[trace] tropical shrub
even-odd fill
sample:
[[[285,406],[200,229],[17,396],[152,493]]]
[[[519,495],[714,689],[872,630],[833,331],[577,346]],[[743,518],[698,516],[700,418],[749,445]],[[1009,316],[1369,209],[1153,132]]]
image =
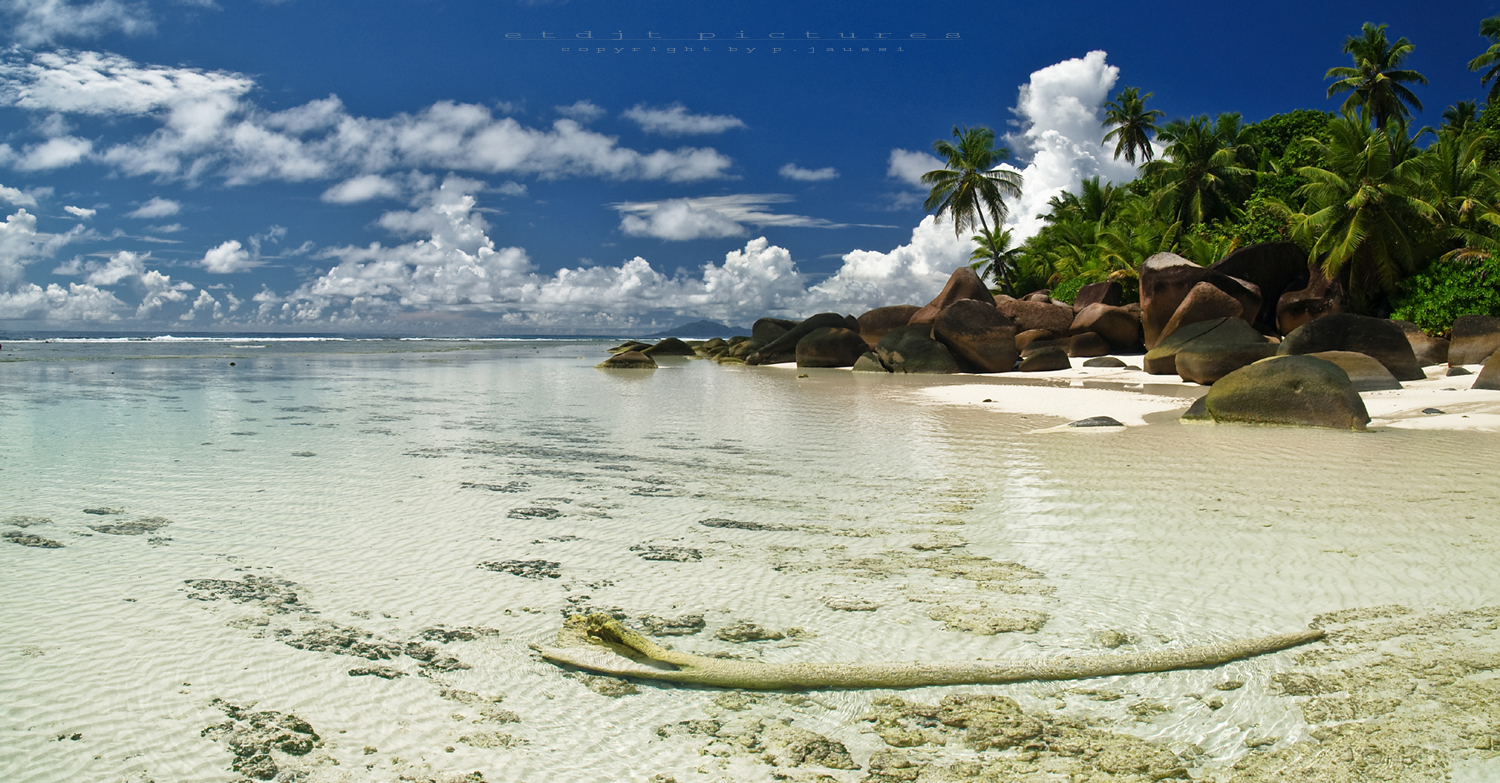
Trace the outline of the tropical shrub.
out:
[[[1430,335],[1446,336],[1458,316],[1474,314],[1500,316],[1500,258],[1491,257],[1469,261],[1453,259],[1434,262],[1423,272],[1404,280],[1392,317],[1414,323]]]

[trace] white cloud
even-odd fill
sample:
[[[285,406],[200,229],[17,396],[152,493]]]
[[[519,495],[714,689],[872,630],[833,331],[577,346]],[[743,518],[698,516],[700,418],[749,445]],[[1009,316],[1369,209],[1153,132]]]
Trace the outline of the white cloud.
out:
[[[687,108],[679,102],[665,108],[648,108],[643,104],[638,104],[621,115],[639,124],[645,132],[672,135],[717,134],[731,129],[747,127],[743,121],[728,115],[701,115],[689,114]]]
[[[848,226],[818,218],[767,211],[768,205],[793,201],[793,197],[783,194],[738,194],[726,196],[716,196],[646,202],[622,202],[607,205],[622,213],[621,231],[633,236],[649,236],[672,240],[687,240],[705,237],[739,236],[747,233],[743,225],[791,227],[840,228]]]
[[[1082,179],[1098,175],[1105,181],[1122,182],[1135,178],[1135,167],[1113,157],[1113,151],[1103,143],[1102,107],[1118,77],[1118,68],[1106,64],[1104,51],[1092,51],[1082,58],[1074,58],[1047,67],[1031,74],[1029,83],[1021,87],[1014,112],[1021,121],[1021,130],[1006,139],[1020,156],[1031,155],[1031,162],[1021,171],[1025,183],[1021,200],[1011,206],[1007,225],[1013,227],[1013,239],[1017,244],[1035,234],[1045,224],[1037,215],[1045,212],[1048,200],[1065,191],[1077,191]]]
[[[138,254],[128,251],[120,251],[111,256],[105,264],[101,265],[97,262],[91,262],[87,265],[88,273],[85,279],[86,283],[93,286],[104,286],[115,285],[127,279],[145,274],[144,262],[150,253]]]
[[[84,208],[73,206],[63,206],[64,211],[81,219],[88,219],[97,214],[97,210]]]
[[[65,0],[0,0],[0,17],[6,20],[10,28],[9,37],[24,46],[33,47],[52,43],[62,38],[93,38],[117,31],[130,35],[149,33],[155,29],[145,2],[130,3],[117,0],[96,0],[92,2],[76,3]]]
[[[45,170],[70,166],[79,162],[92,152],[92,142],[86,139],[68,136],[50,139],[43,143],[26,147],[15,167],[27,171]]]
[[[626,234],[632,236],[648,236],[662,239],[682,241],[703,238],[719,238],[744,235],[749,231],[733,219],[714,209],[695,207],[690,200],[673,200],[658,204],[644,215],[624,214],[619,228]]]
[[[514,197],[523,197],[527,195],[528,189],[526,185],[512,181],[507,181],[498,187],[496,191],[503,195]]]
[[[321,199],[326,202],[346,204],[355,203],[381,198],[392,198],[401,194],[401,186],[391,179],[374,174],[352,178],[330,188],[322,194]]]
[[[563,116],[581,123],[587,123],[597,119],[607,113],[605,109],[587,100],[581,100],[571,105],[554,107],[557,112]]]
[[[193,286],[187,283],[173,284],[169,276],[161,274],[159,271],[151,270],[140,276],[139,283],[144,292],[142,300],[135,313],[135,318],[141,320],[149,319],[159,314],[167,305],[180,303],[187,300],[187,291],[195,290]]]
[[[793,163],[788,163],[780,168],[779,174],[784,178],[800,181],[819,181],[837,178],[839,174],[835,168],[829,167],[813,170],[802,168]]]
[[[214,321],[223,317],[223,308],[221,303],[205,290],[202,289],[190,308],[178,317],[178,321],[196,321],[201,315]]]
[[[151,219],[171,216],[179,213],[181,209],[181,204],[173,200],[157,197],[153,197],[135,210],[126,214],[126,218]]]
[[[15,188],[0,185],[0,200],[4,200],[14,206],[21,207],[35,207],[37,204],[36,198],[32,195]]]
[[[930,154],[897,148],[892,150],[889,157],[887,176],[898,179],[914,187],[926,188],[920,178],[928,172],[945,168],[945,162]]]
[[[956,238],[951,223],[927,216],[913,231],[909,242],[886,253],[876,251],[856,250],[843,255],[843,266],[833,276],[814,286],[808,292],[808,304],[822,303],[821,309],[837,309],[856,313],[891,304],[926,304],[940,291],[954,270],[967,264],[974,245],[970,240]]]
[[[69,231],[63,234],[49,234],[38,231],[36,217],[22,208],[0,223],[0,292],[18,290],[14,287],[20,284],[24,276],[24,266],[29,263],[53,256],[58,249],[84,235],[83,225],[76,225]]]
[[[247,270],[259,265],[259,261],[236,240],[229,240],[208,251],[199,264],[209,272],[216,274],[229,274]]]
[[[160,124],[155,131],[97,152],[97,159],[124,174],[193,181],[214,175],[233,185],[269,180],[345,179],[400,169],[438,168],[466,172],[532,174],[548,179],[574,176],[679,181],[723,178],[731,160],[713,149],[688,147],[644,152],[620,147],[616,138],[589,131],[573,119],[559,119],[548,129],[529,128],[484,106],[441,101],[415,113],[376,118],[353,116],[334,95],[280,112],[267,112],[244,98],[255,82],[240,74],[140,65],[120,56],[87,52],[60,51],[37,54],[27,63],[16,56],[0,57],[0,104],[40,112],[146,116]]]
[[[113,293],[88,285],[74,283],[65,288],[56,284],[50,284],[45,288],[32,284],[25,284],[13,291],[0,291],[0,319],[39,319],[58,323],[110,321],[119,319],[118,311],[127,307]]]
[[[184,226],[178,223],[146,227],[146,231],[152,233],[164,234],[171,233],[177,233],[186,230]]]

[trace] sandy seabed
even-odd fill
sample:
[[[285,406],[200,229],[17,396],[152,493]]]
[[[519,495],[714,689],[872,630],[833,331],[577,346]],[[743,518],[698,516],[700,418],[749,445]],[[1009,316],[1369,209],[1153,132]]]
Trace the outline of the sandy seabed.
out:
[[[1500,780],[1500,492],[1495,483],[1500,394],[1467,390],[1472,377],[1436,377],[1366,396],[1370,433],[1177,424],[1176,417],[1202,389],[1117,369],[919,379],[680,362],[638,377],[591,370],[598,357],[578,347],[365,356],[261,355],[227,357],[7,366],[0,460],[0,779],[24,781],[820,781],[1273,781]],[[536,658],[529,645],[551,643],[567,614],[608,611],[673,648],[770,662],[1013,659],[1052,654],[1148,651],[1319,626],[1325,641],[1211,669],[1015,685],[756,693],[633,682],[559,668]],[[1059,425],[1103,414],[1127,426],[1086,430]]]

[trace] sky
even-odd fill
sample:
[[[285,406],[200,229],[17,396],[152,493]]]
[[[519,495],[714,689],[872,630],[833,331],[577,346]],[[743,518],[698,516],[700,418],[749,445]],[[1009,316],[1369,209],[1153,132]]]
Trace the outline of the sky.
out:
[[[1340,47],[1369,20],[1416,45],[1407,66],[1427,75],[1418,123],[1436,125],[1445,106],[1486,93],[1466,63],[1485,49],[1478,22],[1500,12],[1500,0],[1217,3],[957,0],[937,6],[913,2],[606,2],[591,0],[0,0],[0,334],[34,331],[370,333],[443,335],[642,334],[705,318],[743,328],[760,316],[795,317],[928,301],[975,247],[925,211],[921,173],[941,166],[931,147],[959,127],[991,127],[1025,181],[1007,222],[1018,242],[1036,231],[1047,200],[1089,176],[1127,182],[1136,172],[1102,144],[1102,105],[1124,86],[1139,87],[1168,118],[1236,111],[1248,122],[1298,108],[1336,110],[1324,72],[1350,62]]]

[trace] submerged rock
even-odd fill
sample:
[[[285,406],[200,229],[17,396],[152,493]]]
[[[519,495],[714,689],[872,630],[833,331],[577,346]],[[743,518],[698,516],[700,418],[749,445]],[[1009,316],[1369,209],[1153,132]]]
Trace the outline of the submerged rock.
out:
[[[1122,427],[1126,425],[1113,418],[1108,416],[1097,416],[1071,422],[1065,426],[1074,427],[1088,428],[1099,427]]]
[[[90,529],[103,534],[136,536],[152,532],[171,524],[171,520],[161,517],[145,517],[130,522],[98,525],[89,525]]]
[[[777,640],[786,639],[787,633],[763,627],[751,622],[742,621],[717,629],[714,634],[715,638],[724,641],[736,643]]]
[[[481,562],[476,566],[481,569],[510,574],[528,579],[559,578],[561,564],[557,562],[537,559],[533,560],[514,560]]]
[[[0,537],[7,541],[24,546],[39,548],[63,548],[62,543],[36,535],[14,531],[6,531],[0,534]]]
[[[657,369],[658,365],[650,356],[638,351],[631,350],[616,355],[596,365],[595,369]]]
[[[1333,363],[1310,356],[1274,356],[1225,375],[1182,416],[1183,421],[1233,422],[1324,427],[1340,429],[1364,430],[1370,418],[1360,397],[1346,373]]]

